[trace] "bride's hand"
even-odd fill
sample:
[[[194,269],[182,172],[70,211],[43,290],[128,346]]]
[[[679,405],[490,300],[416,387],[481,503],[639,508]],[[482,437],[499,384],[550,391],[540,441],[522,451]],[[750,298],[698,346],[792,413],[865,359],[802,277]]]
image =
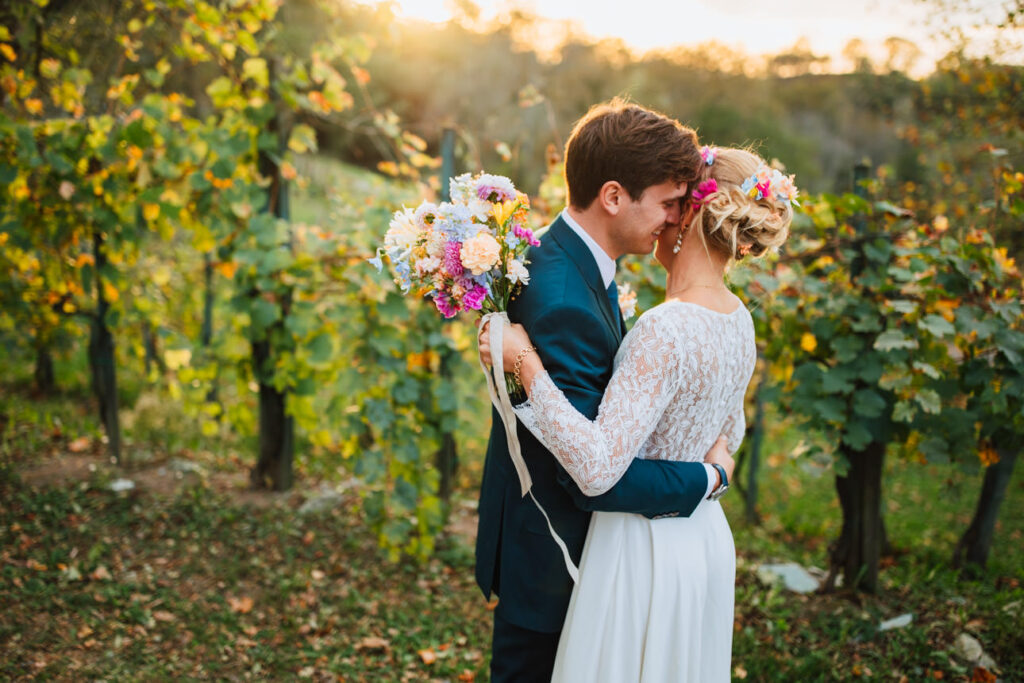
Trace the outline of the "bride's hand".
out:
[[[503,347],[502,352],[505,371],[511,371],[516,358],[521,351],[532,346],[530,339],[523,325],[506,323],[502,335]],[[491,356],[489,326],[492,322],[490,321],[480,327],[478,335],[478,345],[481,359],[486,366],[491,366]]]

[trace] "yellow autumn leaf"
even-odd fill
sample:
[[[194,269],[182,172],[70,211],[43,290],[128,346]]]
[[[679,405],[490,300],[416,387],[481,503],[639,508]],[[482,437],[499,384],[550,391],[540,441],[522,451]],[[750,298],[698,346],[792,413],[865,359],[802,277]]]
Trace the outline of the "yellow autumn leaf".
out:
[[[0,232],[0,246],[4,245],[8,240],[9,236],[9,234],[5,232]]]
[[[25,108],[30,114],[37,115],[43,111],[43,104],[41,100],[37,98],[31,98],[24,101]]]
[[[807,352],[813,352],[817,347],[817,341],[815,336],[809,332],[803,334],[801,338],[800,345],[803,350]]]
[[[947,322],[953,322],[955,317],[954,311],[957,307],[959,302],[956,300],[951,300],[946,299],[942,300],[939,300],[934,303],[934,308]]]
[[[40,64],[40,72],[43,77],[51,79],[55,78],[60,74],[61,64],[57,59],[48,58],[42,60]]]
[[[9,185],[9,191],[16,200],[23,200],[28,198],[31,193],[24,177],[19,176]]]
[[[109,281],[103,280],[103,290],[105,298],[110,302],[114,302],[118,301],[119,297],[119,292]]]
[[[151,203],[146,203],[143,207],[143,216],[148,221],[154,221],[160,216],[160,208],[159,204]]]
[[[439,356],[434,350],[428,350],[421,353],[412,353],[407,356],[407,371],[413,372],[419,369],[428,370],[439,361]]]
[[[991,444],[985,444],[979,451],[978,455],[982,465],[986,467],[998,463],[1000,459],[998,453],[995,448],[993,448]]]
[[[0,52],[6,57],[8,61],[13,62],[16,60],[17,56],[15,52],[11,46],[5,43],[0,43]]]
[[[92,254],[86,253],[80,253],[76,259],[74,264],[76,268],[81,268],[87,265],[95,265],[95,260]]]
[[[238,265],[239,264],[229,261],[217,263],[214,267],[221,275],[228,279],[232,279],[237,269]]]
[[[164,351],[164,357],[165,363],[170,370],[176,370],[189,365],[191,358],[191,351],[188,349],[172,349]]]

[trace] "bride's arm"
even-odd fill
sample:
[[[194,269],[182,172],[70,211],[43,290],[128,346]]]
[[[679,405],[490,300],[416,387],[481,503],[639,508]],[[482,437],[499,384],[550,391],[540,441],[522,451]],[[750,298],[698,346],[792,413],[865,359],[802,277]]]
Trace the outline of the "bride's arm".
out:
[[[575,409],[545,371],[539,355],[530,351],[522,357],[520,376],[530,401],[516,408],[517,416],[555,456],[585,495],[598,496],[611,489],[622,476],[643,444],[655,427],[679,386],[680,369],[671,336],[658,332],[655,317],[648,315],[638,320],[628,347],[603,396],[597,418],[592,422]],[[515,357],[530,344],[521,344],[523,337],[511,336],[506,347],[513,349],[508,355]]]

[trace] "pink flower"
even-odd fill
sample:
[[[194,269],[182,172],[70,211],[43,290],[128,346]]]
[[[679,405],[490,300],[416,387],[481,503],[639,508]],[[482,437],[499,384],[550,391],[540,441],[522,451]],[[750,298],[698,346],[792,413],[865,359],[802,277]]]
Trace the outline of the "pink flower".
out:
[[[701,182],[692,194],[693,200],[699,204],[704,202],[703,201],[708,197],[718,191],[717,181],[713,178]]]
[[[714,148],[707,146],[703,146],[701,151],[701,155],[702,159],[706,165],[711,166],[714,162],[716,158],[716,152]]]
[[[518,224],[516,224],[513,230],[513,234],[518,238],[525,241],[532,246],[536,247],[540,245],[540,241],[536,239],[531,229]]]
[[[466,292],[463,298],[463,304],[467,309],[480,310],[488,294],[488,290],[484,287],[476,284],[473,288]]]
[[[453,277],[457,277],[463,274],[464,268],[460,256],[461,244],[455,241],[446,243],[444,251],[443,268],[446,273]]]
[[[452,318],[459,312],[457,306],[447,294],[442,292],[434,293],[434,301],[437,308],[442,315],[446,318]]]

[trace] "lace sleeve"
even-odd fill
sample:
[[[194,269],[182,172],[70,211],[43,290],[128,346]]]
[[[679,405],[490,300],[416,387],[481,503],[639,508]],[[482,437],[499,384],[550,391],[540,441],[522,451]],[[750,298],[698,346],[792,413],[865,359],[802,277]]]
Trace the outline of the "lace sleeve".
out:
[[[741,394],[737,405],[730,411],[723,429],[723,434],[727,437],[728,449],[731,455],[735,455],[743,441],[746,431],[746,425],[744,407],[744,396]]]
[[[671,335],[658,334],[653,317],[649,313],[637,321],[621,360],[604,394],[596,420],[590,421],[573,407],[545,371],[534,377],[529,401],[515,409],[522,421],[555,456],[586,496],[596,496],[608,491],[620,478],[655,427],[678,388],[680,374]]]

